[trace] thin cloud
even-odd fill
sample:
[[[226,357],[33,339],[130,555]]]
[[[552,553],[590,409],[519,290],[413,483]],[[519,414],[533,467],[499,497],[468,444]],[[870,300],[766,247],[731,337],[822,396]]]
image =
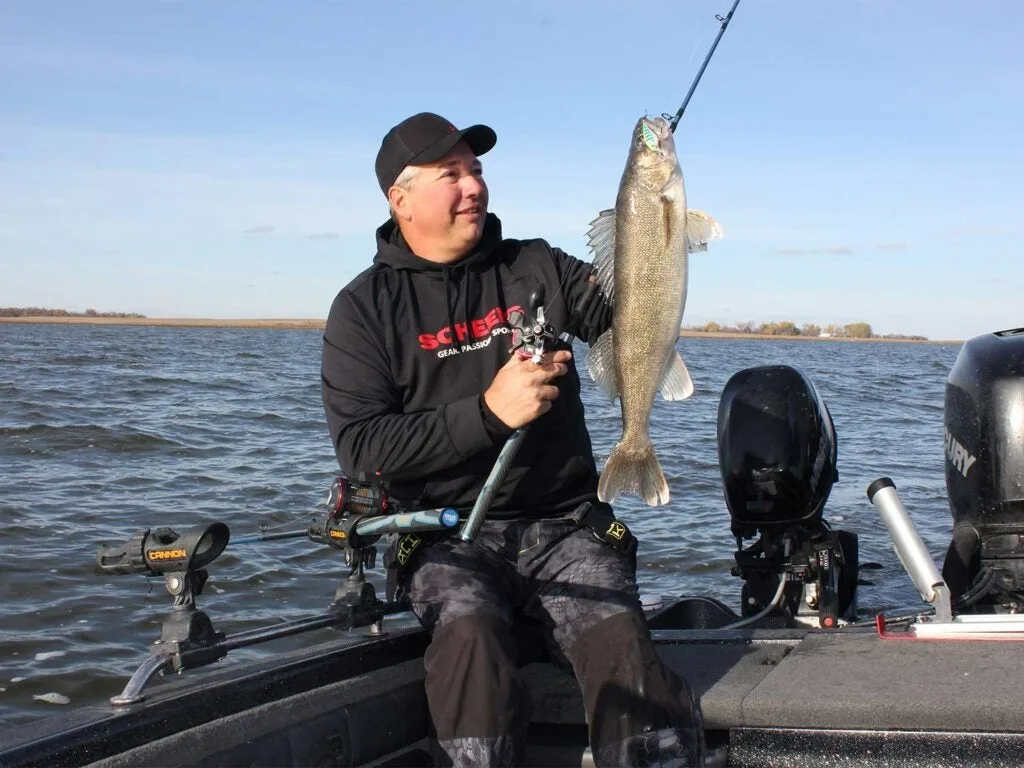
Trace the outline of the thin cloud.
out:
[[[848,255],[854,253],[851,248],[844,246],[830,246],[828,247],[815,249],[783,248],[776,249],[776,253],[782,255]]]
[[[250,229],[245,231],[245,234],[268,234],[274,231],[274,226],[270,225],[262,225]]]
[[[899,251],[908,250],[908,245],[901,243],[882,243],[875,246],[876,250],[891,251]]]
[[[945,234],[954,237],[973,237],[1000,236],[1010,234],[1010,230],[1000,226],[984,224],[967,225],[946,230]]]
[[[321,233],[309,235],[307,239],[314,240],[333,240],[339,238],[339,234],[334,232],[324,232],[326,233]]]

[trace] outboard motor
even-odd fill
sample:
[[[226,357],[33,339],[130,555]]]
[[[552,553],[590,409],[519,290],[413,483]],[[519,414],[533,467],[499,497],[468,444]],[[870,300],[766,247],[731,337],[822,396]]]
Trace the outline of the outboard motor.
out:
[[[836,627],[839,619],[854,620],[858,562],[857,536],[852,533],[832,530],[823,517],[823,507],[838,476],[836,438],[831,414],[809,378],[792,366],[778,365],[745,369],[732,376],[722,391],[718,415],[718,451],[725,496],[738,549],[733,573],[744,580],[742,595],[744,617],[764,612],[772,624],[811,624],[823,627]],[[759,535],[759,539],[746,549],[742,540]]]
[[[954,527],[942,572],[958,612],[1017,612],[1024,609],[1024,328],[979,335],[964,344],[948,377],[945,394],[945,478]]]

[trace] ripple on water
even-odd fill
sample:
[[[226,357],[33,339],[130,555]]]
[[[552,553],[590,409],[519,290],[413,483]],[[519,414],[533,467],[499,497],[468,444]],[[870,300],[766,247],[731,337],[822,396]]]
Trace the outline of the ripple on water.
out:
[[[4,630],[0,635],[0,672],[5,724],[28,721],[52,712],[102,700],[119,692],[158,634],[172,601],[161,580],[137,575],[103,576],[93,573],[97,545],[124,541],[138,530],[169,526],[179,532],[214,519],[228,523],[234,540],[267,524],[305,526],[338,469],[323,417],[319,386],[320,331],[13,326],[0,335],[0,358],[16,368],[0,372],[0,511],[5,571],[0,583]],[[718,396],[729,377],[744,367],[790,363],[811,376],[832,412],[839,438],[839,477],[825,514],[860,536],[860,558],[882,564],[859,594],[862,610],[920,603],[863,491],[880,474],[892,475],[932,554],[941,558],[951,527],[942,471],[942,407],[944,381],[959,347],[732,341],[688,339],[682,344],[697,390],[689,401],[656,403],[651,432],[671,488],[672,504],[656,510],[626,497],[615,508],[641,539],[638,579],[643,594],[705,594],[737,609],[741,581],[730,574],[735,549],[717,467],[716,430]],[[199,603],[221,631],[232,632],[324,611],[348,573],[340,553],[299,539],[230,546],[212,566]],[[622,431],[618,404],[610,404],[583,372],[582,391],[599,468]],[[343,634],[323,632],[231,653],[226,665]],[[69,698],[65,706],[32,697],[50,694]],[[383,591],[383,573],[370,571],[371,582]],[[582,365],[587,348],[579,344],[576,361]]]

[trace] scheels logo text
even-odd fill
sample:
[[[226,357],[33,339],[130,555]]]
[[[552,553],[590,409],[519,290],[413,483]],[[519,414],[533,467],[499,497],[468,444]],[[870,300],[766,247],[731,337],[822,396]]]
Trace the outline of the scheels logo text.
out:
[[[456,323],[452,326],[446,326],[433,333],[420,334],[417,338],[422,349],[431,350],[452,346],[457,340],[461,343],[473,340],[488,339],[494,335],[510,333],[507,324],[507,313],[517,310],[522,311],[518,304],[504,310],[499,307],[493,308],[482,317],[463,323]],[[478,348],[487,344],[478,341],[465,349]],[[446,353],[456,353],[457,349],[439,351],[438,356],[446,356]]]

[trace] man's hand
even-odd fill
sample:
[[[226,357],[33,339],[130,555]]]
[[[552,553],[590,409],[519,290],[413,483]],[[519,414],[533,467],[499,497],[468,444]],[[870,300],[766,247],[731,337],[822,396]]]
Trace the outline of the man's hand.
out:
[[[550,409],[559,392],[557,386],[550,383],[554,378],[565,374],[568,370],[567,364],[573,355],[567,350],[559,350],[545,354],[539,364],[535,364],[528,358],[522,358],[517,354],[513,354],[508,362],[499,370],[490,386],[484,393],[485,404],[510,429],[516,429],[532,421]]]

